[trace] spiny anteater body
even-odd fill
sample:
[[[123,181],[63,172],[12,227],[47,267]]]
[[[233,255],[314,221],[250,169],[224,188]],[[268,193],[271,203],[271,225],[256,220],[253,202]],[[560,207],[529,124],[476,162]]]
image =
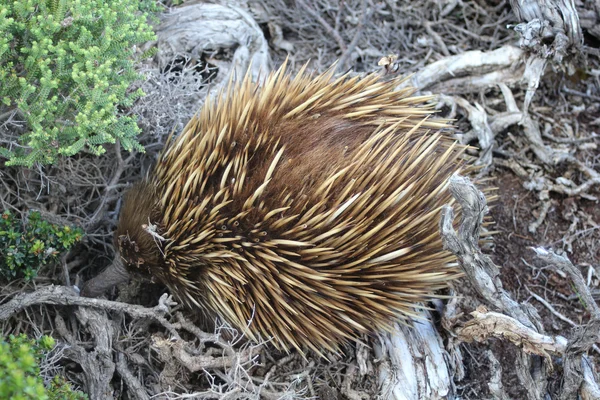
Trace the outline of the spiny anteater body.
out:
[[[449,136],[447,123],[431,119],[432,107],[421,105],[431,97],[412,97],[412,89],[394,90],[399,81],[384,82],[377,76],[333,78],[333,71],[313,77],[303,71],[293,78],[285,73],[285,65],[258,87],[248,76],[239,84],[232,84],[213,102],[208,100],[201,112],[166,149],[149,179],[131,189],[124,201],[115,238],[120,257],[130,271],[151,276],[167,285],[186,306],[219,314],[252,339],[273,337],[276,347],[335,351],[341,343],[354,339],[359,334],[389,328],[390,321],[409,318],[417,307],[459,274],[452,255],[443,250],[438,228],[441,207],[452,200],[446,188],[449,176],[463,169],[463,149]]]

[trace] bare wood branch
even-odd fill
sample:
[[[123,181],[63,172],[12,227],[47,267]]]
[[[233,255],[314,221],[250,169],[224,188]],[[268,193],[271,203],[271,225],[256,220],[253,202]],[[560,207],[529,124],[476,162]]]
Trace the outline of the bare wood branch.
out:
[[[588,325],[575,327],[568,340],[561,336],[549,336],[542,333],[538,315],[523,305],[517,305],[492,277],[497,277],[497,268],[489,259],[482,255],[477,245],[481,224],[486,207],[483,195],[467,179],[460,177],[453,177],[450,182],[450,189],[463,211],[462,221],[457,235],[452,226],[453,212],[449,206],[444,209],[442,220],[440,225],[445,246],[457,255],[468,278],[479,294],[500,311],[488,312],[486,308],[472,312],[474,319],[467,322],[458,330],[460,338],[466,341],[482,341],[491,336],[504,338],[523,348],[524,352],[518,356],[516,372],[530,399],[539,399],[545,396],[551,382],[553,391],[562,399],[570,399],[578,393],[587,396],[595,392],[597,383],[593,375],[586,372],[585,366],[587,361],[585,354],[600,338],[599,309],[592,296],[580,271],[575,268],[566,257],[559,256],[544,249],[534,249],[544,260],[555,265],[570,276],[589,310],[592,317]],[[551,353],[561,354],[563,358],[562,375],[559,386],[549,374],[553,371]],[[534,354],[544,357],[546,362],[541,364],[534,358],[526,358],[525,353]]]
[[[340,35],[338,31],[333,28],[328,22],[324,20],[320,14],[311,7],[303,0],[296,0],[297,3],[307,11],[308,11],[310,15],[314,17],[325,29],[334,39],[337,43],[339,47],[342,52],[346,52],[347,47],[343,39]]]
[[[75,289],[68,287],[51,285],[39,289],[33,292],[17,294],[8,302],[0,306],[0,321],[6,320],[16,313],[28,307],[41,304],[45,304],[69,306],[81,306],[95,308],[110,311],[117,311],[126,313],[135,318],[149,318],[157,321],[172,330],[172,325],[164,317],[171,307],[175,305],[170,296],[164,294],[160,299],[158,305],[152,308],[146,308],[141,306],[100,299],[80,297]]]
[[[555,353],[564,354],[567,347],[567,339],[561,336],[554,337],[540,334],[534,330],[527,327],[515,319],[500,313],[488,311],[484,309],[480,309],[470,313],[474,318],[468,321],[462,328],[458,329],[459,338],[467,342],[473,342],[471,341],[483,342],[491,337],[504,338],[510,341],[517,346],[522,347],[525,352],[542,356],[550,361],[550,352]]]

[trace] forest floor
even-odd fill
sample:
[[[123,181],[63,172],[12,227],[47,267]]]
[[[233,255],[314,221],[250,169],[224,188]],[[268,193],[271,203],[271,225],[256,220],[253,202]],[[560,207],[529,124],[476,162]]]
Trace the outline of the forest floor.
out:
[[[560,335],[591,318],[569,280],[559,271],[537,260],[532,247],[543,247],[566,255],[580,270],[596,300],[600,298],[600,150],[600,38],[584,28],[584,50],[571,75],[560,65],[548,62],[528,111],[540,128],[543,144],[551,154],[569,154],[576,162],[548,162],[524,139],[523,128],[517,123],[494,132],[491,158],[483,173],[498,190],[490,211],[494,222],[493,248],[488,253],[501,270],[500,280],[516,301],[530,304],[540,313],[547,334]],[[146,93],[128,112],[139,117],[145,154],[128,154],[115,144],[101,158],[88,155],[73,157],[48,168],[4,168],[0,174],[2,206],[20,213],[36,208],[55,222],[79,225],[87,232],[83,243],[63,258],[64,264],[42,271],[33,283],[13,282],[0,290],[0,303],[19,292],[54,284],[78,283],[77,279],[87,280],[109,264],[113,254],[112,239],[123,191],[148,173],[172,129],[179,130],[197,110],[236,49],[211,49],[197,59],[176,58],[166,67],[156,58],[139,67],[148,79],[140,84]],[[519,35],[507,25],[518,23],[508,1],[457,1],[275,0],[245,2],[269,44],[269,55],[275,68],[288,56],[293,71],[308,61],[309,69],[320,72],[339,59],[344,69],[361,72],[378,70],[378,61],[389,54],[398,56],[395,65],[402,75],[416,73],[433,62],[472,50],[492,51],[505,46],[518,46]],[[126,356],[115,361],[116,374],[105,383],[114,390],[107,398],[185,398],[186,394],[197,393],[196,398],[237,398],[247,391],[263,398],[374,398],[378,382],[372,377],[355,374],[357,350],[349,346],[348,353],[331,363],[273,352],[265,345],[234,348],[221,337],[201,332],[183,308],[176,307],[169,316],[131,311],[121,314],[113,308],[99,319],[121,335],[112,339],[114,348]],[[43,304],[20,311],[1,323],[2,333],[50,334],[93,352],[91,328],[81,325],[82,316],[72,306]],[[504,384],[512,398],[520,399],[518,378],[510,371],[518,348],[497,338],[485,344],[461,344],[466,377],[455,383],[457,396],[464,399],[490,398],[485,351],[490,348],[500,354]],[[501,87],[472,85],[442,92],[479,105],[491,121],[507,109]],[[154,308],[165,289],[157,285],[145,286],[141,294],[134,283],[109,294],[110,299]],[[56,350],[66,355],[59,363],[62,373],[78,385],[87,387],[77,357],[65,346]],[[179,345],[166,343],[176,334],[194,343],[195,371],[183,367]],[[443,107],[441,115],[455,118],[459,133],[469,134],[474,128],[465,108]],[[528,86],[521,81],[510,85],[515,102],[522,108]],[[593,12],[593,1],[577,2],[580,18]],[[465,314],[478,299],[463,302]],[[598,367],[598,351],[589,354]],[[476,136],[469,144],[479,146]],[[425,91],[437,93],[434,86]],[[223,326],[216,333],[227,333]]]

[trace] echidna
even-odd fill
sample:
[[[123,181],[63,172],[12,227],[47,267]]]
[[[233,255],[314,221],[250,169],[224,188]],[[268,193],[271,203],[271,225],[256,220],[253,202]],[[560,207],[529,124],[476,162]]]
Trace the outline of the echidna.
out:
[[[334,77],[334,69],[315,77],[302,70],[293,78],[287,74],[285,64],[259,87],[247,76],[241,83],[233,84],[195,116],[174,141],[170,141],[149,178],[132,188],[125,198],[115,236],[118,258],[130,272],[162,281],[186,306],[220,315],[252,339],[273,337],[276,347],[336,351],[342,343],[355,339],[359,334],[389,328],[391,322],[412,317],[415,307],[431,298],[459,273],[453,256],[443,248],[438,229],[441,207],[452,201],[446,185],[450,176],[465,169],[464,148],[456,143],[446,122],[432,119],[431,96],[414,96],[414,89],[394,90],[399,80],[383,81],[376,73],[362,77]],[[95,295],[94,284],[83,290]]]

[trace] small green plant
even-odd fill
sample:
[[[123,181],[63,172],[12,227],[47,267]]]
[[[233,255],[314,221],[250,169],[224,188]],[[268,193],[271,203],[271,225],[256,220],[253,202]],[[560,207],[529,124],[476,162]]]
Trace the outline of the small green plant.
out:
[[[0,216],[0,276],[10,279],[21,277],[29,280],[36,276],[39,269],[44,265],[57,260],[59,255],[81,239],[84,231],[66,226],[59,226],[48,222],[42,219],[39,212],[30,212],[26,223],[18,219],[9,211],[4,211]]]
[[[22,334],[18,336],[9,335],[8,341],[0,340],[0,398],[16,400],[36,399],[45,400],[80,400],[87,399],[86,395],[81,392],[73,390],[71,386],[61,377],[57,375],[45,388],[39,365],[45,354],[54,348],[55,343],[52,337],[44,336],[37,340],[32,340]]]
[[[83,392],[74,390],[68,382],[62,376],[56,375],[50,383],[47,391],[49,396],[49,400],[87,400],[88,396]]]
[[[5,0],[0,2],[0,123],[15,111],[27,124],[26,130],[10,148],[0,147],[0,155],[8,159],[6,164],[31,166],[37,162],[44,164],[53,163],[59,155],[71,156],[85,149],[98,156],[105,151],[103,144],[114,143],[118,139],[126,150],[144,150],[136,139],[140,130],[134,117],[119,115],[119,110],[130,105],[143,94],[141,90],[129,92],[130,85],[140,77],[133,68],[134,62],[150,54],[135,55],[134,44],[156,39],[147,21],[147,11],[157,10],[153,0]]]

